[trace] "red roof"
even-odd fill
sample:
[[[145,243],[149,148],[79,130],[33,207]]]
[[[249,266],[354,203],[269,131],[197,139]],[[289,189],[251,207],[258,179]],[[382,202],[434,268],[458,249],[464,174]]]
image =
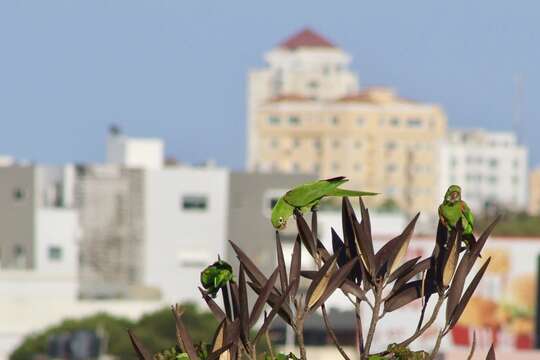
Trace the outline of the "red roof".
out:
[[[306,28],[301,31],[293,35],[278,46],[292,50],[302,47],[326,47],[333,48],[336,46],[325,38],[308,28]]]

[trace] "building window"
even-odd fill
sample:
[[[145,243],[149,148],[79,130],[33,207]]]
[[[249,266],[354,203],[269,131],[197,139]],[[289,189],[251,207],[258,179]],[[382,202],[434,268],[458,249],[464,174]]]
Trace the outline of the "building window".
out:
[[[182,197],[182,208],[185,210],[206,210],[208,206],[208,200],[206,196],[202,195],[187,195]]]
[[[496,184],[498,180],[496,176],[489,176],[488,178],[488,182],[491,184]]]
[[[390,125],[394,127],[398,127],[400,123],[400,120],[398,118],[392,117],[394,118],[391,118],[389,122],[390,122]]]
[[[270,142],[270,144],[271,148],[275,148],[274,149],[278,148],[279,144],[279,140],[276,138],[272,138]]]
[[[362,116],[358,116],[360,117],[357,117],[356,122],[357,126],[361,127],[365,125],[365,120]]]
[[[489,166],[493,168],[497,167],[498,165],[498,160],[496,159],[491,159],[489,162]]]
[[[354,144],[354,147],[358,149],[362,147],[362,142],[360,140],[356,140]]]
[[[271,116],[268,118],[268,122],[273,125],[276,125],[280,123],[280,118],[276,116]]]
[[[300,121],[299,117],[295,116],[291,116],[290,118],[289,116],[289,123],[292,125],[297,125],[301,122]]]
[[[386,167],[386,172],[388,173],[392,173],[396,171],[397,169],[397,165],[395,164],[388,164]]]
[[[417,128],[422,126],[422,122],[421,119],[417,118],[409,118],[407,122],[408,127]]]
[[[15,201],[21,201],[25,198],[25,194],[24,190],[20,188],[15,188],[13,192],[13,197]]]
[[[293,147],[295,148],[299,148],[301,143],[300,139],[296,138],[294,138],[293,143]]]
[[[316,150],[320,150],[321,148],[321,140],[319,139],[315,139],[314,142],[314,146]]]
[[[269,201],[270,209],[273,209],[277,203],[279,199],[279,197],[272,197],[274,198],[270,198]]]
[[[385,146],[386,150],[394,150],[398,147],[397,146],[396,142],[392,141],[388,141],[390,142],[386,142]]]
[[[62,258],[62,248],[58,246],[49,246],[48,251],[48,256],[49,260],[54,261],[60,261]]]
[[[335,148],[339,148],[340,144],[340,141],[338,139],[334,139],[336,140],[333,140],[332,146]]]
[[[339,123],[339,118],[337,116],[333,116],[335,117],[332,117],[331,121],[334,126],[338,125]]]
[[[319,87],[319,83],[317,81],[313,80],[308,83],[308,87],[314,90],[318,88]]]
[[[519,161],[518,159],[514,159],[513,164],[514,169],[515,169],[519,168]]]

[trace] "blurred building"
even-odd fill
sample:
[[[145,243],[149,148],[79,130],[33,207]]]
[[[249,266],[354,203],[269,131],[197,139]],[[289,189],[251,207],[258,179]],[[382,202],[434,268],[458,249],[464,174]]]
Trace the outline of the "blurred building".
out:
[[[32,270],[48,274],[53,273],[71,280],[76,276],[78,268],[77,248],[80,231],[76,212],[73,207],[74,166],[42,166],[26,165],[22,166],[15,163],[10,166],[0,167],[0,244],[0,272],[6,270]]]
[[[535,170],[531,171],[529,179],[529,199],[528,210],[531,215],[540,215],[540,168],[536,168]]]
[[[367,88],[360,92],[357,77],[349,67],[351,59],[345,52],[321,36],[309,30],[304,30],[288,39],[266,55],[267,68],[250,71],[248,89],[248,168],[262,172],[315,173],[320,177],[345,175],[351,179],[351,186],[381,192],[385,195],[369,200],[378,203],[392,198],[400,207],[432,212],[438,203],[439,165],[438,147],[446,132],[446,117],[443,110],[437,105],[416,102],[398,96],[393,89],[382,87]]]
[[[508,209],[517,210],[525,210],[528,204],[527,195],[528,190],[527,149],[517,142],[515,134],[508,132],[493,132],[475,129],[467,130],[453,130],[449,132],[447,139],[441,148],[441,180],[440,195],[441,199],[447,187],[452,184],[459,184],[462,188],[464,198],[475,211],[488,210],[493,207],[503,206]]]
[[[119,165],[129,168],[159,169],[163,166],[164,160],[164,145],[162,139],[152,138],[135,138],[124,135],[119,127],[113,125],[109,130],[109,135],[107,141],[107,163]]]

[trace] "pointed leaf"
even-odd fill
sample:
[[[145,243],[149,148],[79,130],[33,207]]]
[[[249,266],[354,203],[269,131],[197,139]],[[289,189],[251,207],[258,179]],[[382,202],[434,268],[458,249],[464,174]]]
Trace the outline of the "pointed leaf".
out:
[[[292,284],[297,284],[292,289],[290,293],[291,298],[295,298],[297,291],[300,277],[301,261],[301,247],[300,240],[299,236],[297,236],[293,249],[291,260],[289,276],[289,286]]]
[[[471,282],[465,292],[462,298],[456,307],[451,317],[449,328],[452,329],[455,325],[461,316],[480,281],[486,270],[490,262],[491,258],[488,258],[484,263]]]
[[[392,289],[393,293],[397,292],[402,286],[415,276],[424,271],[429,270],[431,263],[431,258],[426,258],[413,266],[410,270],[399,277],[396,281]]]
[[[261,286],[267,281],[266,277],[264,275],[245,253],[233,242],[229,241],[235,252],[239,260],[244,266],[246,273],[251,280],[255,283]]]
[[[301,239],[306,249],[307,249],[311,256],[316,257],[315,250],[316,252],[315,244],[315,240],[311,231],[305,220],[301,214],[296,216],[297,226],[299,233]]]
[[[343,242],[333,228],[331,228],[332,242],[333,252],[334,254],[338,254],[337,259],[338,264],[340,267],[344,265],[348,260],[348,259],[346,252],[341,250],[345,250],[345,246]]]
[[[472,358],[474,354],[476,346],[476,331],[473,331],[473,336],[471,348],[469,354],[467,358],[467,360],[472,360]]]
[[[212,313],[218,322],[221,322],[226,316],[222,309],[215,302],[208,294],[205,290],[200,287],[199,286],[199,290]]]
[[[320,297],[313,305],[309,306],[309,311],[313,312],[327,300],[329,296],[331,296],[334,291],[343,284],[347,277],[349,273],[352,269],[355,264],[356,260],[354,258],[342,267],[333,273],[328,284],[324,289],[322,294]]]
[[[173,314],[176,322],[176,328],[177,338],[180,342],[183,351],[187,353],[190,359],[198,359],[196,351],[191,337],[188,332],[186,327],[183,322],[181,318],[181,310],[178,304],[171,308]]]
[[[375,275],[375,261],[372,240],[370,229],[370,223],[369,214],[368,210],[364,207],[361,199],[360,199],[362,210],[362,222],[360,223],[358,222],[353,212],[351,215],[356,241],[356,246],[363,264],[368,273],[373,276]]]
[[[277,258],[280,281],[281,289],[282,293],[287,287],[288,282],[287,278],[287,274],[284,259],[282,246],[280,238],[279,233],[280,232],[276,231],[276,244]]]
[[[462,257],[453,278],[452,283],[447,293],[448,295],[447,299],[446,314],[446,323],[449,323],[451,319],[451,316],[460,300],[468,273],[469,273],[469,269],[470,253],[465,253]]]
[[[406,254],[411,238],[413,234],[416,223],[419,217],[420,213],[417,214],[406,227],[402,233],[396,239],[393,250],[390,254],[390,258],[388,259],[389,267],[389,273],[393,272],[398,268]]]
[[[391,312],[399,308],[408,304],[413,301],[422,297],[422,280],[417,280],[411,282],[404,285],[392,296],[384,303],[384,312]]]
[[[257,299],[253,307],[249,320],[249,327],[251,328],[256,322],[260,316],[264,307],[265,303],[266,303],[271,292],[277,277],[278,273],[278,268],[272,274],[261,290]]]
[[[502,216],[499,216],[484,230],[479,238],[472,248],[471,251],[471,256],[469,266],[469,270],[471,269],[485,244],[492,231],[499,221],[501,217]]]
[[[461,241],[461,236],[453,235],[450,240],[449,248],[444,262],[442,266],[442,287],[447,288],[450,284],[455,272],[456,268],[458,264],[459,256],[459,248]]]
[[[146,349],[134,334],[131,330],[128,330],[128,334],[132,343],[132,347],[133,346],[139,360],[152,360],[153,358],[149,351]]]
[[[493,343],[490,347],[490,348],[486,357],[486,360],[496,360],[494,348],[494,347]]]
[[[239,291],[237,283],[231,282],[229,285],[231,296],[231,303],[233,312],[233,316],[236,320],[239,316],[239,310],[240,312],[239,305]]]
[[[415,265],[421,257],[419,256],[417,257],[409,260],[404,263],[392,273],[390,275],[386,283],[390,283],[396,279],[402,276],[414,267]]]
[[[331,256],[331,255],[326,248],[322,242],[318,239],[317,242],[317,251],[318,253],[321,257],[324,262],[328,261],[328,260]]]
[[[286,323],[291,324],[293,317],[292,312],[290,308],[287,304],[283,304],[280,309],[278,313],[280,316]],[[270,292],[267,299],[266,303],[272,307],[274,307],[279,301],[281,295],[275,294],[274,292]],[[252,282],[248,282],[248,285],[260,296],[262,293],[262,289],[256,284]],[[294,287],[294,283],[291,283],[290,288]]]
[[[239,274],[238,284],[239,296],[239,318],[240,336],[243,344],[248,352],[250,351],[249,340],[249,332],[250,328],[249,323],[249,307],[247,293],[247,287],[243,265],[240,265]]]
[[[292,284],[291,284],[284,293],[279,299],[273,307],[270,313],[257,333],[254,339],[253,343],[256,344],[259,338],[267,329],[273,320],[276,314],[278,314],[282,306],[286,300],[290,293],[292,289]]]
[[[336,254],[331,259],[331,260],[324,264],[322,268],[317,272],[317,274],[311,283],[306,293],[306,308],[308,309],[312,307],[320,298],[328,285],[331,276],[336,267]]]
[[[354,231],[352,215],[354,214],[352,207],[348,198],[343,197],[342,202],[342,225],[344,244],[347,258],[352,259],[358,257],[358,253],[356,241]],[[349,278],[359,284],[360,284],[363,278],[363,272],[360,264],[354,268],[354,274]]]

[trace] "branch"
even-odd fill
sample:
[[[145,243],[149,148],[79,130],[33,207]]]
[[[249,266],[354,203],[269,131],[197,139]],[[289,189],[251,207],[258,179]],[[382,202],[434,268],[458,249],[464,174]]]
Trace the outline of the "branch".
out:
[[[400,346],[407,346],[423,334],[433,323],[436,319],[442,305],[444,301],[444,296],[439,296],[439,297],[431,317],[430,318],[423,327],[416,331],[412,336],[398,344]]]
[[[363,354],[363,358],[366,359],[369,355],[370,348],[372,343],[375,331],[377,322],[378,322],[379,318],[380,307],[382,302],[382,288],[379,286],[377,286],[374,292],[375,300],[372,314],[371,321],[366,340],[364,353]]]
[[[339,343],[337,338],[329,322],[326,310],[324,304],[322,304],[321,309],[323,317],[323,318],[327,332],[330,336],[335,346],[340,353],[344,359],[349,360],[351,360],[350,359],[343,349]]]

